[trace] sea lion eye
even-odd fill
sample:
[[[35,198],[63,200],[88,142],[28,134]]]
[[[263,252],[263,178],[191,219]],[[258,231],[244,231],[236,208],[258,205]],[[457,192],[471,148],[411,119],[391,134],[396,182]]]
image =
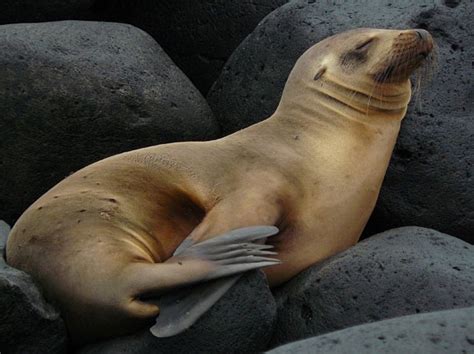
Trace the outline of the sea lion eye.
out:
[[[374,38],[371,38],[363,42],[356,46],[355,50],[360,51],[368,49],[370,45],[373,41]]]
[[[341,56],[341,65],[346,68],[353,67],[362,63],[366,61],[368,53],[368,49],[369,49],[371,44],[374,40],[374,38],[370,38],[358,44],[354,49],[350,49]]]

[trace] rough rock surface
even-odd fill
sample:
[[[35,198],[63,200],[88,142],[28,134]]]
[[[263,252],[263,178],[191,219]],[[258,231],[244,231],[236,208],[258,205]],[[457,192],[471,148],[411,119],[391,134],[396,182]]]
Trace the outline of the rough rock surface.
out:
[[[87,14],[96,0],[2,0],[0,4],[0,24],[18,23],[25,22],[37,22],[61,20],[78,18]]]
[[[408,22],[426,8],[426,4],[433,4],[433,0],[422,0],[415,4],[408,0],[396,1],[389,7],[386,1],[377,1],[369,6],[340,1],[336,2],[297,0],[282,6],[267,16],[233,53],[208,95],[208,101],[221,125],[223,133],[230,133],[260,121],[272,114],[277,106],[286,80],[297,59],[309,48],[323,39],[339,32],[360,27],[388,28],[409,27]]]
[[[288,344],[268,352],[272,354],[306,354],[320,353],[333,354],[374,353],[396,354],[401,353],[429,353],[433,354],[456,353],[474,353],[474,307],[452,310],[407,316],[354,327],[324,335]]]
[[[453,2],[447,2],[451,7],[443,6],[422,12],[412,20],[412,26],[426,28],[435,36],[438,46],[439,68],[432,81],[421,93],[419,100],[413,104],[402,127],[396,148],[376,208],[367,228],[366,235],[403,225],[415,225],[433,228],[474,243],[474,82],[473,78],[474,36],[474,27],[467,25],[474,16],[474,2],[461,1],[457,8]]]
[[[29,275],[8,266],[3,257],[3,251],[5,247],[7,233],[10,227],[0,220],[0,353],[33,353],[67,353],[67,339],[65,326],[57,311],[45,302]]]
[[[239,1],[217,0],[189,1],[185,0],[171,1],[160,1],[148,0],[136,2],[125,0],[98,0],[95,7],[96,19],[109,19],[120,22],[130,23],[144,30],[152,35],[176,63],[202,92],[206,93],[219,74],[222,67],[233,51],[240,43],[255,27],[262,18],[289,0],[243,0]]]
[[[0,106],[2,110],[0,125],[0,213],[10,224],[38,197],[70,173],[102,158],[125,151],[146,146],[175,141],[212,139],[218,135],[217,124],[204,98],[151,37],[133,26],[122,24],[75,21],[5,25],[0,27]]]
[[[360,324],[411,314],[470,306],[474,306],[474,246],[456,238],[428,229],[413,227],[405,227],[378,234],[368,239],[318,265],[311,267],[275,291],[278,307],[277,323],[273,341],[274,345],[329,332]]]
[[[345,2],[307,1],[297,0],[284,5],[267,16],[236,50],[226,64],[220,76],[208,94],[208,101],[218,120],[224,133],[230,133],[262,120],[272,114],[278,104],[284,84],[290,71],[297,59],[305,50],[326,37],[345,30],[358,27],[399,28],[425,28],[432,33],[438,46],[438,70],[430,84],[426,85],[416,103],[412,105],[403,124],[400,136],[374,216],[369,223],[366,235],[399,226],[416,225],[437,229],[474,243],[474,192],[473,183],[474,166],[474,82],[472,78],[472,58],[474,54],[474,27],[468,25],[474,15],[474,3],[470,1],[449,2],[426,0],[414,2],[406,0],[400,1],[377,1],[368,6],[363,3]]]
[[[4,257],[5,259],[5,252],[7,239],[11,229],[9,225],[2,220],[0,220],[0,257]]]
[[[110,340],[87,347],[80,351],[81,354],[130,353],[139,354],[156,353],[255,353],[265,349],[273,331],[273,326],[276,315],[276,306],[272,295],[262,272],[251,272],[242,277],[222,298],[189,329],[181,334],[170,338],[155,338],[146,330],[135,335]]]

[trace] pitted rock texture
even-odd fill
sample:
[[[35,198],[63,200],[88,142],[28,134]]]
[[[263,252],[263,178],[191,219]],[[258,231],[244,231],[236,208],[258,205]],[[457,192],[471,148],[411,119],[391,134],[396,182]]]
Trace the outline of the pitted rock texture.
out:
[[[268,352],[272,354],[309,354],[318,353],[333,354],[374,353],[396,354],[403,353],[428,353],[435,354],[456,353],[461,354],[474,352],[474,307],[442,311],[437,312],[407,316],[354,327],[324,335],[288,344]]]
[[[162,1],[147,0],[136,2],[125,0],[97,0],[95,10],[97,19],[106,19],[133,24],[151,34],[192,81],[205,94],[219,74],[222,67],[233,51],[240,43],[255,27],[264,16],[289,0],[243,0],[239,1],[215,0],[187,1],[188,0]]]
[[[469,25],[474,15],[474,3],[470,1],[376,1],[368,6],[351,2],[302,1],[298,0],[284,5],[267,16],[236,50],[226,64],[220,76],[208,94],[208,100],[225,135],[265,119],[273,113],[277,106],[287,77],[297,59],[305,50],[326,37],[350,29],[360,27],[391,28],[425,28],[431,32],[438,46],[438,69],[430,83],[423,85],[420,95],[411,106],[402,126],[398,143],[374,215],[368,225],[366,235],[401,226],[416,225],[437,229],[474,243],[474,193],[473,182],[474,166],[474,82],[472,78],[472,59],[474,55],[474,27]]]
[[[31,22],[38,22],[62,20],[75,19],[86,16],[94,4],[96,0],[2,0],[0,4],[0,24],[5,24]]]
[[[378,1],[368,6],[358,6],[351,2],[336,1],[338,2],[295,0],[270,13],[241,44],[232,55],[208,95],[208,101],[221,125],[223,132],[228,134],[258,122],[270,116],[276,110],[286,80],[297,59],[308,49],[325,38],[343,31],[359,27],[392,28],[410,27],[407,23],[427,8],[427,4],[433,5],[433,0],[424,0],[414,3],[407,0],[398,1],[389,6],[387,1]]]
[[[0,214],[11,223],[38,197],[69,174],[91,163],[111,155],[141,147],[176,141],[213,139],[218,135],[218,126],[204,98],[151,37],[133,26],[122,24],[75,21],[5,25],[0,27],[0,106],[2,110],[0,125]]]
[[[371,237],[318,265],[311,267],[275,291],[278,307],[278,315],[275,333],[272,343],[276,345],[345,328],[356,325],[405,315],[470,306],[474,306],[474,246],[456,238],[429,229],[414,227],[405,227],[388,231]]]
[[[474,243],[474,82],[473,78],[474,36],[474,27],[467,25],[474,16],[474,2],[462,1],[456,8],[441,6],[423,11],[410,22],[411,26],[425,28],[432,33],[438,46],[438,69],[432,80],[421,92],[421,97],[412,104],[403,124],[376,208],[366,230],[365,236],[390,228],[408,225],[415,225],[433,228]]]
[[[266,348],[271,336],[276,315],[276,306],[272,295],[268,287],[265,277],[261,271],[247,273],[206,313],[190,328],[181,334],[167,338],[155,338],[146,330],[131,336],[113,339],[81,349],[80,354],[132,353],[136,354],[157,353],[251,353],[260,352]]]
[[[2,220],[0,220],[0,257],[5,257],[6,241],[7,243],[8,236],[11,230],[10,226],[5,222]]]
[[[68,341],[64,323],[56,310],[46,303],[30,276],[23,272],[8,266],[5,262],[3,250],[5,249],[7,235],[10,230],[8,225],[0,221],[0,353],[18,354],[29,353],[35,354],[50,353],[66,353],[68,348]]]

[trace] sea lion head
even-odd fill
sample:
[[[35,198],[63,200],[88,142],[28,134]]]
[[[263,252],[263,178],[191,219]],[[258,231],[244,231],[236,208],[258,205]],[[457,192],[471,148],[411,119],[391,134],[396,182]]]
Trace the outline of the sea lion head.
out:
[[[307,50],[298,60],[287,81],[281,104],[304,104],[306,110],[310,109],[309,105],[319,101],[328,99],[327,103],[337,105],[337,111],[357,116],[358,112],[369,116],[374,112],[386,111],[386,115],[402,119],[411,96],[410,76],[431,56],[434,44],[431,35],[423,29],[397,30],[363,28],[343,32],[327,38]],[[305,97],[296,100],[295,97]]]

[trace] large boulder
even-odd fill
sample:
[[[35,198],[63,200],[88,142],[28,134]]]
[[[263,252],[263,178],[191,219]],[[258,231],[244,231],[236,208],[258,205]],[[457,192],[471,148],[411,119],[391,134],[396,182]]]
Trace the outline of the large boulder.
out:
[[[253,353],[260,352],[266,348],[271,336],[276,315],[276,306],[272,295],[268,287],[265,277],[262,272],[250,272],[242,277],[224,296],[189,329],[178,335],[167,338],[157,338],[151,335],[148,329],[134,335],[113,339],[84,348],[79,354],[131,353],[136,354],[159,353]]]
[[[130,23],[150,33],[163,47],[170,56],[202,92],[206,93],[219,74],[222,67],[233,51],[240,43],[255,27],[264,16],[289,0],[242,0],[238,1],[214,0],[189,1],[185,0],[163,1],[147,0],[143,1],[113,0],[98,0],[94,9],[95,13],[95,18]]]
[[[139,29],[124,24],[72,21],[47,23],[0,25],[0,106],[2,110],[0,121],[0,213],[11,224],[29,204],[70,173],[102,158],[128,150],[163,143],[188,140],[207,140],[218,136],[218,126],[204,98],[151,37]]]
[[[96,0],[2,0],[0,4],[0,24],[18,23],[27,22],[37,22],[62,20],[78,18],[87,14],[94,4]]]
[[[430,84],[423,88],[416,104],[412,105],[404,121],[397,146],[373,217],[369,223],[366,235],[400,226],[417,225],[437,229],[474,243],[474,189],[472,185],[474,158],[474,85],[471,62],[474,55],[474,27],[469,25],[474,15],[474,3],[470,1],[445,2],[428,0],[416,1],[376,1],[369,5],[350,2],[305,1],[297,0],[284,5],[267,16],[236,50],[224,67],[220,76],[208,94],[208,101],[218,120],[224,133],[230,133],[260,121],[272,114],[277,106],[287,77],[298,57],[307,49],[324,38],[342,31],[359,27],[396,28],[427,28],[433,35],[438,47],[438,71]]]
[[[278,307],[278,314],[273,344],[280,344],[361,324],[406,315],[461,307],[474,306],[474,246],[456,238],[428,229],[413,227],[404,227],[379,234],[361,242],[346,251],[335,256],[320,264],[311,267],[275,291]]]
[[[49,353],[67,353],[68,342],[65,326],[57,311],[46,303],[30,276],[23,272],[8,266],[3,258],[9,227],[6,223],[0,220],[0,352],[15,354],[30,353],[34,354]]]
[[[8,236],[11,230],[10,226],[5,222],[2,220],[0,220],[0,257],[5,257],[6,244]]]
[[[270,354],[309,354],[318,353],[333,354],[374,353],[396,354],[403,353],[429,353],[434,354],[457,353],[474,353],[474,307],[459,309],[407,316],[354,327],[324,335],[288,344],[268,352]]]
[[[438,45],[439,69],[429,86],[422,90],[420,98],[416,99],[406,117],[383,185],[378,203],[365,233],[367,235],[400,226],[415,225],[433,228],[474,243],[474,81],[472,77],[474,50],[474,27],[468,25],[474,16],[474,2],[463,1],[457,7],[439,6],[422,12],[411,21],[413,27],[427,28],[435,37]],[[455,2],[445,2],[451,6],[455,6]]]
[[[297,0],[282,6],[268,15],[240,45],[234,52],[224,67],[219,77],[207,95],[208,101],[216,116],[224,133],[231,133],[267,118],[275,111],[288,76],[296,61],[306,50],[323,39],[339,32],[360,27],[389,28],[409,27],[408,22],[422,11],[427,10],[427,5],[434,6],[432,0],[424,0],[414,3],[409,0],[397,1],[388,6],[386,1],[377,1],[370,6],[341,1],[337,2]]]

